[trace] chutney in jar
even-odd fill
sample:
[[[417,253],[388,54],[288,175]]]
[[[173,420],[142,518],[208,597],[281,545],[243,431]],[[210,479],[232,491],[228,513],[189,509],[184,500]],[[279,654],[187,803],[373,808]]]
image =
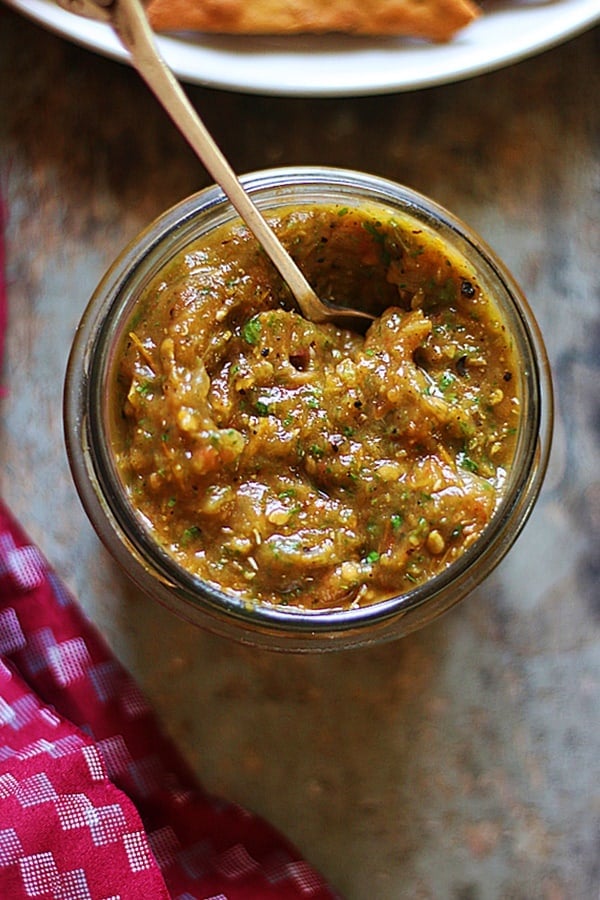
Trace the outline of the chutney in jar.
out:
[[[493,298],[482,289],[467,260],[422,224],[375,206],[350,207],[326,203],[280,209],[267,218],[322,299],[371,311],[377,317],[365,335],[304,319],[296,310],[289,291],[248,229],[240,221],[223,225],[174,256],[143,291],[122,347],[114,392],[112,441],[117,466],[130,502],[153,537],[183,568],[207,582],[248,602],[318,609],[361,607],[401,593],[441,572],[479,538],[497,507],[512,460],[520,419],[519,379],[510,335]]]

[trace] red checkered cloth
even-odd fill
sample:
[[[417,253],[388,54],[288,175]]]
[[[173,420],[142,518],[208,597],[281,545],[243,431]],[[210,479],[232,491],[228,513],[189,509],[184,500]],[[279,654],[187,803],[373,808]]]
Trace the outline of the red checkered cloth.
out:
[[[238,806],[211,796],[199,787],[170,742],[163,735],[152,712],[134,681],[110,652],[50,567],[0,500],[0,897],[10,900],[147,900],[330,900],[337,896],[289,843],[266,822]]]

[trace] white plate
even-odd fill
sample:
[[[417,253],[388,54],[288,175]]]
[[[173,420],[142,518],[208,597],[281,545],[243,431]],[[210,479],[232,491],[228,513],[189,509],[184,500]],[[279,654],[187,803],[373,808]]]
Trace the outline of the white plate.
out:
[[[158,42],[165,59],[181,80],[206,86],[252,93],[287,96],[352,96],[410,90],[460,80],[513,63],[564,41],[600,21],[600,0],[492,0],[479,19],[465,29],[450,44],[436,45],[405,39],[378,39],[337,36],[265,37],[186,36],[181,38],[159,37]],[[109,27],[67,12],[50,0],[6,0],[8,4],[49,29],[103,55],[125,61],[127,56]]]

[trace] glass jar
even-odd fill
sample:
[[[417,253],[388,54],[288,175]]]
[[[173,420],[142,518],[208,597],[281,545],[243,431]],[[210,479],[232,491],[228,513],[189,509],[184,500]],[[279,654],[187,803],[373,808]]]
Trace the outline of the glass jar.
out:
[[[131,505],[117,471],[109,437],[111,389],[120,344],[140,294],[161,268],[187,245],[238,216],[219,188],[213,186],[179,203],[156,220],[125,249],[106,274],[91,299],[76,333],[68,367],[65,392],[65,433],[71,469],[81,500],[101,540],[139,588],[190,623],[258,647],[297,652],[332,650],[367,645],[399,637],[429,623],[462,599],[490,573],[511,547],[527,519],[539,494],[549,455],[552,427],[552,394],[550,373],[542,338],[526,299],[505,267],[488,246],[464,224],[428,198],[393,182],[358,172],[319,167],[269,170],[248,175],[240,180],[263,212],[304,204],[327,203],[380,205],[414,219],[416,226],[431,228],[472,265],[482,289],[492,296],[515,343],[521,386],[521,422],[513,461],[497,508],[480,537],[440,574],[389,599],[356,608],[316,610],[252,603],[210,585],[182,568],[158,544]]]

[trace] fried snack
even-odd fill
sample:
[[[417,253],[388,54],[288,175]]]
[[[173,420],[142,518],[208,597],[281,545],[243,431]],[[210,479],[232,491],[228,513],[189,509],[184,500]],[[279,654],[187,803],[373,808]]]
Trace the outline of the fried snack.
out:
[[[480,8],[471,0],[326,0],[215,0],[151,0],[148,7],[149,21],[156,31],[189,31],[231,34],[255,34],[348,33],[360,35],[413,36],[437,42],[447,41],[460,29],[477,17]]]

